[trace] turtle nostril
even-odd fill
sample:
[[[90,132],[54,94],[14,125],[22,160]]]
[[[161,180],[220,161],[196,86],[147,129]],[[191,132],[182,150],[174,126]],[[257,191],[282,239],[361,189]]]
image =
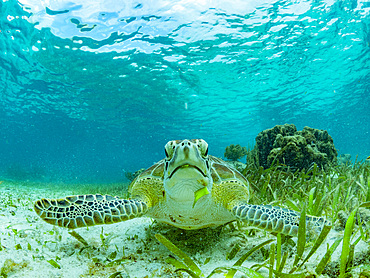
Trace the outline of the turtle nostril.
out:
[[[181,146],[186,146],[184,145],[191,146],[191,142],[187,140],[184,140],[181,144]]]

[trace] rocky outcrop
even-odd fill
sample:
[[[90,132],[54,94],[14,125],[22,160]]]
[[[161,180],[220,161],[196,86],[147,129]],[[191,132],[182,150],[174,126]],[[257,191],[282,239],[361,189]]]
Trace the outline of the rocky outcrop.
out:
[[[228,146],[227,146],[225,150],[224,157],[232,161],[236,161],[246,155],[247,153],[248,152],[246,147],[242,147],[242,146],[238,144],[236,145],[232,144]]]
[[[125,172],[125,177],[131,182],[139,175],[147,169],[144,168],[142,168],[134,172]]]
[[[351,154],[340,154],[337,160],[339,165],[343,165],[341,164],[346,165],[351,164]]]
[[[290,167],[294,169],[307,169],[315,163],[321,168],[324,168],[328,165],[336,163],[337,156],[337,152],[334,146],[333,140],[326,130],[320,130],[308,127],[304,127],[303,131],[297,131],[295,125],[291,124],[286,124],[284,125],[278,125],[270,129],[260,132],[256,138],[256,144],[248,161],[267,168],[276,162]]]

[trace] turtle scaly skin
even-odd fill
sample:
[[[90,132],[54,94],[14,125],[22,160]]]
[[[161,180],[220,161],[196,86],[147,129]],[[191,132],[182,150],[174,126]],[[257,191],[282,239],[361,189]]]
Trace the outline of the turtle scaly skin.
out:
[[[198,229],[206,227],[218,226],[235,220],[239,220],[247,224],[267,231],[281,233],[297,237],[300,213],[283,208],[266,205],[253,205],[248,203],[250,192],[249,182],[243,175],[220,159],[208,154],[208,144],[201,139],[169,141],[165,147],[166,157],[143,172],[130,184],[129,191],[131,198],[127,200],[107,195],[84,195],[72,196],[61,199],[43,199],[36,201],[34,207],[37,214],[48,223],[71,229],[102,224],[110,224],[128,220],[136,217],[147,216],[182,229]],[[331,225],[330,222],[320,217],[306,216],[307,227],[320,229],[325,225]]]
[[[35,210],[38,215],[49,224],[55,225],[72,229],[103,224],[111,224],[131,219],[142,215],[148,210],[147,203],[136,200],[127,200],[121,199],[107,195],[103,196],[98,194],[96,195],[85,195],[71,196],[61,199],[52,200],[44,199],[36,202],[35,206]]]

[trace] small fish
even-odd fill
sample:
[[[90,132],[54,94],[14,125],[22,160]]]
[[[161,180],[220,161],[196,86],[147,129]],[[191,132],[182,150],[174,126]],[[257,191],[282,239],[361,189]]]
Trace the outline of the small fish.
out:
[[[370,160],[370,156],[369,155],[366,159],[366,160]]]

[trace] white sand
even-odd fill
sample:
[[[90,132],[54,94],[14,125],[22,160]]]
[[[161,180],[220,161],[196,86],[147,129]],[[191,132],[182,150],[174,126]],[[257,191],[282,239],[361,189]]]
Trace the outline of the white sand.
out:
[[[52,191],[46,188],[27,185],[15,185],[5,181],[0,186],[0,236],[2,249],[0,253],[0,265],[9,277],[107,277],[120,270],[122,277],[190,277],[186,274],[174,273],[175,267],[166,262],[171,253],[155,239],[154,234],[163,233],[197,262],[203,272],[207,275],[215,268],[219,266],[230,266],[243,254],[253,247],[269,238],[275,238],[268,233],[259,232],[258,236],[247,237],[244,232],[232,231],[227,225],[220,232],[210,229],[199,231],[184,231],[159,224],[154,224],[150,218],[140,218],[116,224],[85,228],[76,230],[90,245],[86,247],[69,234],[67,229],[52,226],[39,219],[33,210],[33,202],[42,197],[53,198],[71,195],[72,191],[64,190]],[[308,269],[313,269],[326,251],[326,243],[320,250],[313,256],[307,264]],[[263,262],[261,252],[257,252],[242,265],[247,267]],[[233,260],[226,260],[226,256],[236,242],[241,245],[241,250]],[[107,267],[109,255],[111,261],[124,257],[126,259],[121,263]],[[327,240],[330,244],[339,236],[334,230],[329,235]],[[60,269],[53,266],[46,261],[53,259],[59,264]],[[10,268],[6,269],[2,266],[13,262],[17,263]],[[340,253],[339,247],[333,256],[336,261]],[[104,246],[101,239],[102,226],[106,245]],[[358,248],[367,248],[365,243],[360,243]],[[235,277],[243,277],[239,271]],[[223,273],[212,277],[224,277]],[[211,258],[208,263],[204,264],[207,258]],[[268,272],[261,272],[265,277]],[[115,251],[117,256],[113,259]]]

